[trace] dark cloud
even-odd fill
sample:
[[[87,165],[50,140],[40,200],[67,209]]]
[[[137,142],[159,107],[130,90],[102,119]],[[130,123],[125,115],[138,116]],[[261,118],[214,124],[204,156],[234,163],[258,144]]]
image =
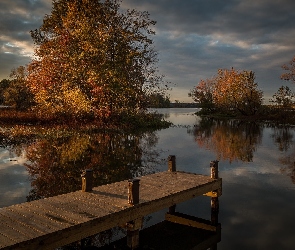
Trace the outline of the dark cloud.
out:
[[[295,32],[293,22],[295,15],[293,11],[295,7],[295,2],[291,0],[275,1],[268,0],[250,1],[232,0],[228,1],[216,0],[205,0],[195,1],[191,0],[181,1],[159,1],[129,0],[125,2],[125,6],[130,8],[134,7],[149,11],[154,19],[158,21],[157,28],[156,46],[159,50],[161,61],[160,65],[171,79],[175,79],[178,84],[177,90],[182,91],[184,97],[184,90],[192,88],[200,79],[210,77],[217,72],[217,68],[227,68],[234,67],[238,69],[253,70],[256,74],[256,80],[264,91],[266,101],[283,84],[289,84],[280,80],[280,76],[282,72],[281,65],[289,61],[295,53],[295,46],[293,39]]]
[[[157,33],[154,38],[155,46],[159,53],[159,70],[171,81],[177,85],[171,93],[172,100],[178,99],[185,101],[192,101],[186,95],[201,79],[210,77],[216,73],[218,68],[228,68],[233,67],[237,69],[254,70],[258,84],[265,93],[266,101],[282,85],[290,85],[289,83],[281,81],[279,76],[282,72],[281,65],[288,62],[295,54],[295,46],[294,42],[295,32],[294,20],[295,16],[295,0],[251,0],[247,1],[237,0],[188,0],[184,1],[174,0],[123,0],[122,7],[149,12],[153,20],[157,21],[155,28]],[[0,78],[8,76],[7,68],[17,67],[19,65],[11,65],[18,57],[20,63],[29,61],[27,57],[32,51],[33,44],[28,31],[40,27],[45,13],[50,14],[51,6],[51,0],[2,0],[0,4]],[[5,62],[5,58],[11,59]]]

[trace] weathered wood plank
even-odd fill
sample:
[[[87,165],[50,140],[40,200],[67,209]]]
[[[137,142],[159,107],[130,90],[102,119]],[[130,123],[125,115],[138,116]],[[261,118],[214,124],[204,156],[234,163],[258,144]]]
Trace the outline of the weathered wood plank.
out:
[[[1,231],[0,233],[0,248],[3,249],[4,249],[5,246],[13,245],[15,243],[17,243],[11,239],[10,239],[7,237],[1,234]]]
[[[20,234],[25,235],[25,237],[29,238],[33,238],[37,235],[36,234],[40,233],[40,231],[38,231],[34,228],[30,227],[26,224],[24,224],[19,221],[13,220],[10,218],[4,216],[0,216],[0,228],[2,229],[1,232],[4,232],[5,228],[11,228],[16,231]]]
[[[187,214],[184,214],[176,212],[177,213],[170,214],[172,213],[166,213],[165,218],[165,220],[183,225],[194,227],[201,229],[202,229],[215,232],[217,231],[217,226],[211,225],[211,221],[209,221],[202,219],[186,215]]]
[[[9,226],[6,224],[0,223],[1,229],[1,234],[12,240],[16,242],[20,241],[21,242],[31,238],[31,237],[20,232],[13,227],[13,225],[9,225]]]
[[[128,196],[127,181],[124,181],[93,188],[92,192],[83,192],[79,191],[63,195],[4,208],[0,210],[0,217],[6,218],[1,225],[7,225],[11,222],[18,221],[13,228],[10,224],[7,229],[0,229],[1,249],[52,249],[81,239],[86,237],[139,218],[149,214],[203,194],[220,189],[222,181],[221,179],[211,179],[210,177],[180,172],[164,172],[146,176],[140,177],[140,203],[134,206],[128,204]],[[23,235],[19,241],[15,243],[17,233]],[[35,238],[30,237],[35,233]],[[27,229],[32,231],[26,233]],[[24,224],[24,228],[19,228]]]
[[[14,221],[18,221],[29,226],[29,227],[33,228],[38,231],[45,233],[50,233],[57,230],[62,229],[65,227],[63,223],[56,221],[52,220],[44,219],[44,216],[38,214],[33,211],[28,209],[22,205],[18,205],[18,206],[9,207],[6,209],[1,210],[1,214],[8,217]]]

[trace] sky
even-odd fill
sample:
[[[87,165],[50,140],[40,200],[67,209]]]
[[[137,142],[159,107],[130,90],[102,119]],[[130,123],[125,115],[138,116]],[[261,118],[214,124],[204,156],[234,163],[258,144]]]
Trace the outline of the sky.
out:
[[[155,28],[156,34],[153,38],[155,49],[158,53],[159,60],[158,64],[159,72],[165,76],[166,81],[170,82],[173,89],[170,93],[170,101],[190,102],[194,101],[187,95],[201,79],[206,79],[216,75],[218,69],[229,69],[233,67],[237,70],[250,70],[255,72],[257,85],[264,92],[264,101],[268,102],[272,95],[283,85],[295,89],[291,82],[281,80],[280,76],[284,71],[281,66],[289,62],[295,55],[295,0],[122,0],[121,8],[135,9],[149,12],[151,19],[157,21]],[[12,69],[29,63],[33,55],[34,47],[29,31],[40,27],[45,14],[51,14],[52,0],[0,0],[0,79],[8,78]]]

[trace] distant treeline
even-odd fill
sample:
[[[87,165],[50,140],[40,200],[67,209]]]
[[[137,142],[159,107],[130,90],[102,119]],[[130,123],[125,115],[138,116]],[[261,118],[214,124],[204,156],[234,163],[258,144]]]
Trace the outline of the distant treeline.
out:
[[[202,106],[198,103],[183,103],[178,102],[174,103],[170,103],[169,107],[172,108],[199,108]]]

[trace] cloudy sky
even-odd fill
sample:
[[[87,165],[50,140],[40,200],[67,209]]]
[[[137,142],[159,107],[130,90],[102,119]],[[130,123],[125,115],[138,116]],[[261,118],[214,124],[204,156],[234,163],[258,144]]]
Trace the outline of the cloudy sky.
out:
[[[255,72],[257,83],[264,93],[264,98],[267,102],[282,84],[292,87],[291,83],[280,80],[280,76],[283,72],[281,66],[290,61],[295,54],[295,0],[123,0],[122,7],[141,10],[147,10],[153,20],[157,21],[155,28],[157,33],[154,39],[156,49],[159,53],[159,71],[166,76],[166,80],[171,82],[175,85],[171,94],[171,101],[178,100],[183,102],[192,101],[188,96],[188,92],[202,79],[211,78],[219,68],[233,68],[241,70],[251,70]],[[0,0],[0,79],[8,78],[11,69],[28,63],[33,53],[33,43],[28,31],[40,27],[45,14],[51,14],[51,0]]]

